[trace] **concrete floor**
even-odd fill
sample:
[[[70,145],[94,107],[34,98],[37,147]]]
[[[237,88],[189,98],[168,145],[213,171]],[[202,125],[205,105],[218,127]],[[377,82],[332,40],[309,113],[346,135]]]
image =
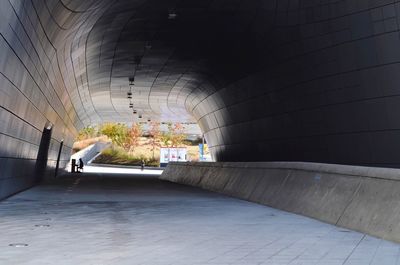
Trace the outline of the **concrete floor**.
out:
[[[224,265],[229,264],[251,265],[256,264],[319,264],[323,265],[350,264],[399,264],[399,244],[389,242],[323,223],[315,220],[251,203],[188,187],[160,181],[154,176],[104,175],[92,173],[86,173],[74,178],[64,178],[54,183],[39,186],[0,202],[0,264],[91,264],[95,265],[112,264],[146,264],[150,265],[167,264],[179,265],[204,264]],[[9,246],[16,243],[29,244],[24,247]]]

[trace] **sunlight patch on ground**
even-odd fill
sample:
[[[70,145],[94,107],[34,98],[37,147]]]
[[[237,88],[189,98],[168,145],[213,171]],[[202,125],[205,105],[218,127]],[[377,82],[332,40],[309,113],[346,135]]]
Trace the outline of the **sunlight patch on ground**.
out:
[[[107,167],[95,166],[87,165],[86,167],[85,165],[83,172],[88,173],[103,173],[124,174],[130,174],[151,175],[161,175],[163,171],[164,170],[158,169],[144,169],[143,171],[139,168],[116,167]]]

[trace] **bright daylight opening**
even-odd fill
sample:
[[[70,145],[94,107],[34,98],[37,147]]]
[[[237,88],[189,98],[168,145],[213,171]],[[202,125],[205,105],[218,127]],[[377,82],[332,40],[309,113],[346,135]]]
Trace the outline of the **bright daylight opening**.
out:
[[[195,123],[169,123],[150,121],[148,122],[139,122],[130,124],[109,122],[93,126],[89,126],[82,129],[79,133],[73,146],[73,152],[68,169],[71,172],[103,172],[133,174],[141,174],[160,175],[169,162],[192,162],[211,161],[211,157],[207,145],[198,125]]]

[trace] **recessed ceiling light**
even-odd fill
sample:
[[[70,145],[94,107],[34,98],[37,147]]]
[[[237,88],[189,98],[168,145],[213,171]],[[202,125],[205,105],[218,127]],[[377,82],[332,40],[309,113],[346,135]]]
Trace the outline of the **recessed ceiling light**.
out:
[[[175,19],[176,19],[177,15],[175,12],[170,12],[168,15],[168,19],[172,20]]]
[[[50,227],[50,225],[48,224],[36,224],[35,227]]]
[[[10,244],[8,245],[10,246],[19,248],[17,247],[26,247],[29,245],[25,243],[12,243]]]
[[[129,85],[132,86],[134,85],[134,79],[135,81],[134,77],[129,77]]]

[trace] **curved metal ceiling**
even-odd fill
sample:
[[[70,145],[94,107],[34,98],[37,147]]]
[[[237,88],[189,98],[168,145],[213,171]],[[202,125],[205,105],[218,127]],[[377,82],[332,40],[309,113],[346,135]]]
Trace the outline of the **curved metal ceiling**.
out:
[[[399,82],[400,54],[399,24],[400,1],[365,1],[352,0],[334,1],[288,0],[90,0],[6,0],[0,2],[0,78],[1,108],[5,109],[4,143],[23,140],[10,146],[21,145],[22,153],[32,159],[40,130],[48,122],[54,123],[54,140],[68,139],[69,145],[78,128],[103,121],[159,120],[164,121],[198,122],[206,138],[215,159],[220,161],[289,160],[327,162],[349,164],[399,166],[400,126],[397,107],[400,103]],[[135,78],[132,93],[132,104],[137,113],[133,114],[128,97],[130,76]],[[8,151],[11,157],[18,157],[14,147]],[[19,124],[15,130],[8,125],[14,123]]]
[[[77,96],[80,102],[73,102],[85,124],[109,120],[116,121],[129,121],[141,115],[145,119],[165,121],[196,122],[196,114],[194,110],[199,100],[211,94],[228,81],[239,79],[254,67],[260,54],[254,55],[254,44],[260,45],[265,33],[257,35],[250,31],[258,21],[257,13],[262,5],[262,0],[247,5],[245,1],[238,1],[228,4],[223,1],[179,1],[151,0],[133,1],[129,0],[80,2],[81,1],[63,1],[59,2],[46,0],[42,3],[47,5],[49,19],[53,19],[58,27],[51,38],[57,50],[64,50],[61,60],[65,62],[61,69],[69,83],[69,87],[77,87]],[[128,80],[134,77],[134,85],[131,90]],[[132,100],[128,99],[126,94],[132,91]],[[133,102],[133,109],[128,106]],[[134,109],[138,114],[133,115]]]

